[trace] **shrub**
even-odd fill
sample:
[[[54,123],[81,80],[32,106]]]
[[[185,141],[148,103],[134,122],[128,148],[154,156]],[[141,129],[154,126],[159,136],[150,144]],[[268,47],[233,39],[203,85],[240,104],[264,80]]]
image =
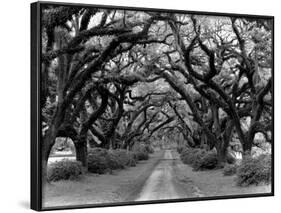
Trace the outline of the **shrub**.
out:
[[[135,159],[134,158],[130,158],[127,164],[127,166],[134,167],[135,167],[137,163]]]
[[[135,160],[136,163],[138,160],[138,156],[136,151],[130,151],[129,154],[132,159]]]
[[[109,154],[106,156],[107,161],[107,165],[110,170],[123,169],[125,168],[125,163],[118,154],[118,153],[114,151],[116,150],[111,150],[107,153]]]
[[[243,160],[240,166],[238,167],[237,172],[237,184],[240,186],[246,186],[254,184],[257,185],[261,183],[269,183],[271,180],[271,155],[262,155],[256,158],[248,157],[247,157]]]
[[[144,143],[141,143],[137,146],[136,146],[134,150],[137,151],[145,152],[149,153],[153,153],[154,152],[153,148],[149,145]]]
[[[148,160],[149,158],[149,154],[145,151],[138,151],[136,152],[137,160]]]
[[[125,150],[120,149],[114,150],[109,150],[98,148],[93,148],[95,149],[90,149],[88,153],[88,171],[94,173],[103,174],[107,172],[111,172],[113,170],[119,169],[123,169],[127,166],[136,166],[136,160],[138,156],[132,152],[129,152],[129,153]]]
[[[70,160],[64,159],[61,161],[59,161],[52,164],[51,165],[48,170],[47,173],[47,177],[49,181],[69,180],[74,180],[79,179],[79,178],[82,173],[82,166],[81,162]]]
[[[227,154],[226,157],[226,162],[229,164],[235,164],[236,162],[236,158],[233,156],[229,154]]]
[[[183,162],[183,163],[191,165],[193,168],[193,165],[197,165],[199,162],[197,161],[201,161],[201,157],[202,158],[206,155],[207,151],[203,149],[197,149],[199,148],[194,149],[190,149],[186,148],[188,149],[184,149],[181,154],[181,159]]]
[[[149,153],[145,144],[140,144],[134,147],[133,148],[133,152],[137,160],[137,161],[142,160],[148,160],[149,158]]]
[[[207,151],[204,149],[195,148],[195,149],[184,147],[181,151],[180,157],[183,162],[183,163],[191,165],[194,169],[194,170],[198,170],[213,169],[217,167],[218,161],[217,155],[216,152],[212,151]],[[232,156],[229,154],[227,154],[226,159],[227,163],[230,164],[234,164],[236,161],[236,159]]]
[[[196,171],[201,170],[212,169],[216,168],[216,167],[218,163],[217,157],[216,153],[212,152],[202,152],[197,154],[197,159],[193,162],[192,166]]]
[[[121,167],[120,168],[127,166],[136,166],[136,159],[135,161],[133,154],[132,156],[131,152],[127,152],[126,150],[122,149],[118,149],[116,150],[112,150],[111,153],[116,157],[118,162],[119,162]]]
[[[181,150],[181,154],[180,152],[181,155],[179,156],[182,156],[188,153],[188,152],[192,152],[190,151],[195,150],[187,147],[183,147]]]
[[[223,171],[223,175],[226,176],[231,176],[235,174],[236,174],[237,170],[237,167],[239,167],[235,164],[226,164],[224,167]]]
[[[137,157],[136,157],[134,152],[129,151],[127,154],[128,156],[128,162],[127,160],[126,165],[132,167],[136,166],[137,161]]]
[[[108,150],[103,148],[91,148],[90,150],[89,148],[88,154],[95,154],[106,157],[108,153]]]
[[[103,174],[110,170],[109,167],[108,163],[109,159],[107,149],[95,148],[94,149],[90,149],[88,153],[88,170],[89,172],[94,173]]]
[[[154,150],[151,145],[145,145],[145,148],[146,152],[150,153],[150,154],[154,153]]]
[[[177,147],[177,151],[180,155],[181,154],[183,150],[187,149],[187,147],[183,146],[179,146]]]

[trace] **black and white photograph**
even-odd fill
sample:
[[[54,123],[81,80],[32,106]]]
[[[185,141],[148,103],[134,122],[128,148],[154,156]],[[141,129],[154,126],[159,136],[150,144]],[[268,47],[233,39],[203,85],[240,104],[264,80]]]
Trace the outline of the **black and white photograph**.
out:
[[[32,18],[31,22],[33,57],[31,92],[33,100],[32,127],[32,178],[33,208],[43,210],[114,205],[136,204],[261,196],[273,196],[273,172],[274,136],[273,128],[274,110],[274,84],[273,49],[274,21],[273,16],[245,15],[220,13],[94,5],[88,5],[42,2],[31,4]]]

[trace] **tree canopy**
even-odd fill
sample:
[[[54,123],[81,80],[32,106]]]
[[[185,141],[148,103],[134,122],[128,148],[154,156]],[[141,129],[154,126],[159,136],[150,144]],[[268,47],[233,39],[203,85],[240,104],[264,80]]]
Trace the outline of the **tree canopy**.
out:
[[[76,148],[77,158],[86,166],[87,145],[108,148],[130,148],[136,143],[151,143],[165,135],[172,141],[181,136],[188,147],[197,147],[216,148],[220,161],[225,161],[226,151],[231,141],[237,138],[244,152],[248,152],[255,145],[254,138],[257,133],[263,134],[267,141],[271,143],[272,114],[272,22],[268,19],[219,16],[208,16],[189,14],[179,14],[164,12],[148,12],[110,9],[59,7],[50,6],[43,9],[42,18],[42,37],[41,94],[43,149],[43,165],[47,160],[57,137],[68,137],[73,140]]]

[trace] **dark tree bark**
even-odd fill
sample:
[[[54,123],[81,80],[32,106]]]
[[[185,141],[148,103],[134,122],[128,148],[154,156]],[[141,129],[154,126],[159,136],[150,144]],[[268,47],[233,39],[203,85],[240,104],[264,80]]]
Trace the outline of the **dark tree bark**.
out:
[[[125,99],[125,96],[126,86],[125,86],[122,88],[116,85],[119,94],[119,98],[117,95],[111,94],[110,94],[117,103],[118,104],[118,108],[113,115],[113,119],[111,123],[110,130],[107,132],[106,137],[106,143],[108,148],[112,148],[112,149],[116,148],[116,129],[119,122],[122,117],[124,112],[124,108],[123,104]]]
[[[223,128],[222,131],[221,135],[222,133],[221,139],[220,137],[221,142],[216,146],[218,159],[218,167],[223,167],[226,162],[227,158],[227,153],[228,155],[227,149],[229,146],[230,141],[232,137],[233,123],[233,121],[229,119],[228,119],[224,121],[225,123],[225,125],[222,124]]]
[[[207,136],[211,143],[211,145],[215,144],[217,140],[216,138],[208,128],[204,122],[203,121],[198,110],[198,109],[194,103],[188,92],[182,83],[178,82],[175,76],[172,75],[165,71],[165,72],[162,73],[162,75],[167,81],[173,89],[179,93],[184,99],[190,108],[193,114],[195,121],[200,125]]]
[[[75,142],[74,145],[75,143],[76,155],[76,160],[81,162],[83,167],[87,168],[87,139],[85,138],[80,138],[79,141]]]
[[[108,90],[102,87],[98,87],[97,90],[98,90],[100,94],[102,99],[100,107],[94,112],[93,112],[87,120],[81,124],[81,129],[78,136],[78,140],[76,141],[75,145],[77,152],[77,160],[82,162],[83,167],[87,167],[87,134],[94,122],[105,112],[108,102]]]
[[[251,121],[249,129],[247,133],[247,140],[245,144],[243,144],[243,148],[244,152],[249,153],[251,150],[253,145],[253,141],[256,133],[257,132],[257,128],[256,127],[258,126],[261,115],[264,108],[265,104],[263,100],[265,95],[269,92],[272,86],[271,80],[270,78],[266,85],[258,94],[256,98],[256,101],[255,99],[252,107],[251,120]]]
[[[139,32],[135,33],[124,33],[118,36],[117,38],[112,40],[110,44],[101,52],[97,58],[88,64],[87,68],[85,68],[82,74],[76,80],[70,79],[72,83],[62,82],[66,85],[70,85],[68,93],[64,90],[57,93],[60,94],[66,94],[65,96],[59,98],[56,109],[45,135],[43,139],[42,154],[43,158],[42,160],[43,176],[43,180],[46,180],[46,171],[48,158],[52,147],[54,145],[57,132],[60,127],[63,123],[66,115],[66,112],[73,100],[76,95],[84,86],[87,80],[91,78],[92,73],[99,69],[99,67],[117,54],[116,50],[119,45],[124,42],[130,42],[137,43],[137,41],[147,34],[148,30],[153,22],[154,18],[150,18],[144,26],[143,30]],[[68,52],[63,50],[58,50],[60,54],[56,53],[46,54],[45,60],[51,60]],[[71,45],[75,43],[75,45],[80,41],[82,41],[80,36],[72,40]],[[89,31],[85,31],[85,35],[89,37]],[[58,86],[59,89],[63,87]]]

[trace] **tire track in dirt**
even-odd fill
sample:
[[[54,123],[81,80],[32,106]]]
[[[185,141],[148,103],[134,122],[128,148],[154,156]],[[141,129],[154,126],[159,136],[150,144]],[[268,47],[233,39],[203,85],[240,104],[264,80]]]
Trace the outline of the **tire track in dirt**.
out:
[[[172,150],[165,150],[164,156],[155,167],[151,174],[146,181],[136,198],[135,201],[147,201],[156,200],[175,199],[179,199],[191,197],[196,197],[201,196],[200,190],[195,186],[191,180],[184,176],[182,176],[179,165],[180,161],[178,155]]]

